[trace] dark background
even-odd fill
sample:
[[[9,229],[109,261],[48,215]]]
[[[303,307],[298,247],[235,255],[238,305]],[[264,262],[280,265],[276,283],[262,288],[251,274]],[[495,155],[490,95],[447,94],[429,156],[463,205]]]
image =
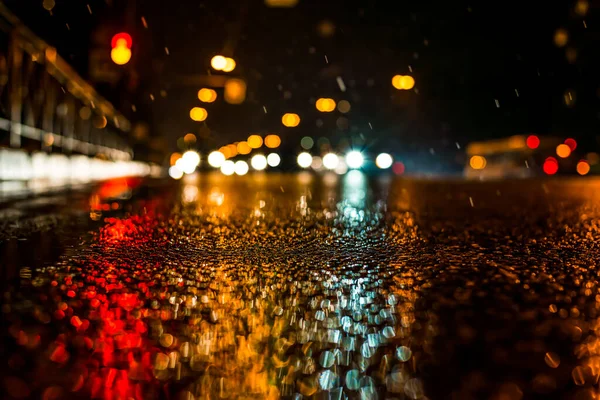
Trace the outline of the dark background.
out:
[[[42,0],[8,0],[4,1],[33,30],[51,44],[85,76],[90,76],[90,50],[104,47],[109,55],[111,34],[123,31],[133,34],[133,60],[119,70],[122,79],[112,84],[96,82],[99,91],[112,101],[133,121],[143,120],[151,122],[151,145],[175,151],[178,138],[191,131],[200,137],[199,149],[211,150],[231,142],[245,139],[251,133],[278,133],[283,137],[283,150],[297,151],[301,136],[327,137],[334,146],[355,146],[377,151],[385,150],[409,157],[416,157],[434,167],[455,159],[458,149],[470,141],[529,133],[577,138],[581,145],[595,149],[599,120],[599,3],[591,0],[586,14],[576,13],[576,1],[331,1],[301,0],[295,8],[272,9],[260,1],[57,0],[51,13],[42,7]],[[248,83],[248,97],[243,105],[227,105],[222,98],[206,106],[210,115],[204,124],[190,121],[189,108],[201,104],[195,95],[201,86],[188,83],[192,78],[210,73],[210,58],[217,53],[232,57],[238,62],[232,76],[242,76]],[[347,115],[347,128],[338,128],[340,113],[318,114],[313,102],[320,97],[349,100],[353,108]],[[417,82],[414,91],[396,91],[391,84],[393,74],[412,74]],[[303,119],[298,128],[283,128],[280,119],[284,112],[297,112]],[[554,43],[555,32],[562,27],[570,35],[567,45],[561,48]],[[335,28],[332,36],[324,37],[318,27],[326,20]],[[107,32],[106,43],[93,43],[99,32]],[[335,79],[341,76],[348,90],[342,93]],[[564,102],[568,91],[574,101]]]

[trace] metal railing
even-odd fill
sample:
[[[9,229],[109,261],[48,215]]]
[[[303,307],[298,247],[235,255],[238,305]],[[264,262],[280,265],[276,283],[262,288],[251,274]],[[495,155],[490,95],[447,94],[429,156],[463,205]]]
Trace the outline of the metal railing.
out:
[[[130,122],[121,114],[89,84],[57,53],[56,49],[46,43],[25,26],[5,5],[0,2],[0,145],[16,149],[24,149],[29,151],[58,152],[69,155],[99,156],[112,161],[127,161],[132,159],[133,154],[126,138],[131,128]]]

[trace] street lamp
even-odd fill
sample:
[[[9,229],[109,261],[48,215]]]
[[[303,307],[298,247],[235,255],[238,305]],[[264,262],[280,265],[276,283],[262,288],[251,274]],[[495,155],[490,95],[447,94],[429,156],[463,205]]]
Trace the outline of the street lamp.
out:
[[[229,72],[233,71],[236,66],[236,61],[231,58],[220,55],[215,55],[211,60],[211,64],[212,68],[218,71]]]
[[[316,104],[315,104],[318,111],[323,112],[330,112],[334,111],[336,107],[336,103],[333,99],[329,98],[321,98],[317,100]]]
[[[206,109],[199,107],[195,107],[190,110],[190,117],[193,121],[197,121],[198,122],[206,120],[208,114]]]
[[[215,55],[211,60],[211,64],[212,68],[218,71],[222,70],[226,67],[227,61],[225,57],[220,55]]]
[[[415,84],[415,80],[412,76],[408,76],[396,75],[392,78],[392,84],[396,89],[401,90],[409,90],[413,88]]]
[[[217,98],[217,94],[215,90],[206,88],[203,88],[199,90],[198,95],[198,99],[203,102],[207,103],[211,103],[215,101]]]
[[[284,126],[289,127],[294,127],[298,126],[300,122],[300,118],[298,114],[292,113],[287,113],[282,116],[282,122]]]
[[[236,65],[236,61],[231,58],[226,57],[226,61],[225,65],[222,69],[223,72],[231,72],[235,69]]]

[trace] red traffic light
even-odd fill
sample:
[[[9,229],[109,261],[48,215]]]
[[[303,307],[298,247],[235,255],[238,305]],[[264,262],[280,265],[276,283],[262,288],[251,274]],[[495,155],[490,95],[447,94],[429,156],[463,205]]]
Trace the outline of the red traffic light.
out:
[[[122,32],[113,36],[111,43],[111,46],[113,49],[117,47],[120,40],[124,40],[127,48],[131,49],[132,45],[132,37],[128,33]]]

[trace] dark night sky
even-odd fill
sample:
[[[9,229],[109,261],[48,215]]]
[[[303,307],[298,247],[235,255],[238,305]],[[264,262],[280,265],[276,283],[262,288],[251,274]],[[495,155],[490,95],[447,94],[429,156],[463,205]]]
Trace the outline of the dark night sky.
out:
[[[241,75],[248,81],[249,95],[244,105],[228,105],[221,100],[207,106],[209,117],[206,124],[210,131],[206,146],[210,148],[246,138],[249,133],[279,132],[293,149],[303,135],[330,137],[335,144],[344,138],[359,144],[361,133],[371,148],[415,152],[435,148],[438,154],[456,149],[455,143],[532,132],[594,140],[599,127],[599,75],[600,3],[592,1],[585,17],[574,12],[576,1],[331,1],[303,0],[293,9],[268,9],[261,0],[237,1],[176,1],[127,0],[128,4],[137,3],[132,25],[123,18],[123,1],[88,0],[93,12],[90,16],[85,0],[57,0],[52,15],[42,8],[42,0],[7,0],[9,6],[86,76],[89,37],[93,28],[110,25],[133,33],[136,45],[132,66],[141,80],[136,94],[126,96],[121,89],[103,92],[125,109],[131,100],[143,113],[136,118],[151,118],[158,133],[168,137],[168,145],[174,148],[177,137],[189,132],[199,132],[200,125],[189,120],[189,108],[200,104],[195,95],[199,87],[181,85],[181,76],[207,73],[210,57],[228,48],[239,65],[232,75]],[[319,97],[349,100],[352,105],[347,131],[336,128],[337,112],[325,115],[316,112],[313,101]],[[416,81],[416,92],[398,92],[390,85],[393,74],[408,74],[411,67]],[[279,119],[284,112],[297,112],[303,118],[300,127],[293,129],[283,128]],[[319,22],[329,19],[336,27],[334,36],[325,39],[316,32]],[[569,43],[560,49],[553,43],[554,32],[561,27],[569,32]],[[335,81],[340,75],[349,89],[343,94]],[[564,95],[569,89],[575,101],[569,108],[565,103]],[[565,55],[569,47],[578,57],[570,63]],[[148,30],[142,26],[141,15],[147,19]],[[324,123],[319,129],[316,122],[320,117]]]

